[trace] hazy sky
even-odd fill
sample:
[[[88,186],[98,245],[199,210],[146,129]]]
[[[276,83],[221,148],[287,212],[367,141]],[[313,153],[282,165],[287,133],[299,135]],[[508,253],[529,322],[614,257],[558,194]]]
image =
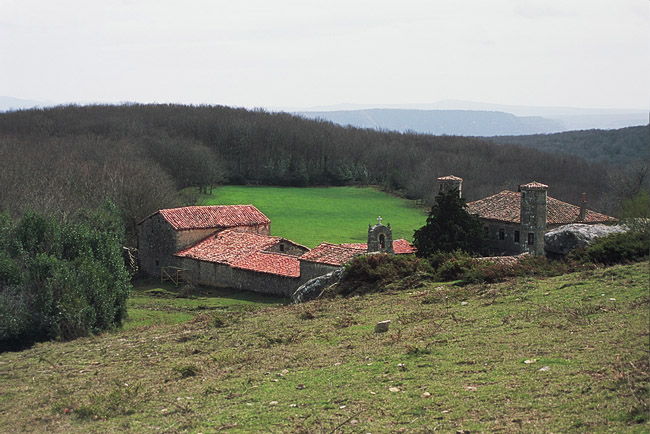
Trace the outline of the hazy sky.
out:
[[[71,101],[207,103],[249,107],[305,107],[341,103],[380,104],[430,103],[446,98],[505,104],[648,109],[650,66],[650,9],[648,0],[316,0],[174,0],[0,0],[0,95],[62,103]]]

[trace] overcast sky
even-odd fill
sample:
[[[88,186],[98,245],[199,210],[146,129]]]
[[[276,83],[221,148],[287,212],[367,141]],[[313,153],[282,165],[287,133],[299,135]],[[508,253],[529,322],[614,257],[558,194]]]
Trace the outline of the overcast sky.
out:
[[[650,66],[649,0],[345,0],[174,0],[0,0],[0,95],[57,102],[169,102],[256,107],[307,107],[340,103],[377,104],[431,103],[443,99],[459,99],[503,104],[648,109]]]

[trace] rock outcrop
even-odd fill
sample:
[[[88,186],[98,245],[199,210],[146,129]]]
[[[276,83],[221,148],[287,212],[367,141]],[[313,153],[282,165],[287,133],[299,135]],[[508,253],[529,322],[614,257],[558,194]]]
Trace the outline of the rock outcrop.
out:
[[[625,232],[628,228],[618,225],[614,226],[601,224],[590,225],[586,224],[569,224],[557,228],[546,233],[544,237],[544,246],[547,253],[554,255],[565,255],[575,248],[588,246],[594,239],[616,233],[621,232]]]
[[[342,277],[343,269],[339,269],[324,275],[315,278],[308,281],[302,285],[290,296],[293,303],[301,303],[318,298],[326,288],[340,281]]]

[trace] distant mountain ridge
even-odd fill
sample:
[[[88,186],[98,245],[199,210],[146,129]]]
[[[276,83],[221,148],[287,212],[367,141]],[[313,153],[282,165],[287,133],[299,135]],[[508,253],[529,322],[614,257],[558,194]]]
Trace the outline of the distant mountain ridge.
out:
[[[551,133],[566,130],[561,122],[539,116],[525,116],[521,117],[508,113],[496,111],[462,110],[429,110],[407,109],[368,109],[366,110],[299,112],[295,113],[306,118],[327,120],[340,125],[393,131],[440,135],[477,136],[510,135],[524,135],[542,133]]]
[[[456,100],[443,100],[435,103],[403,104],[377,104],[373,105],[347,104],[288,110],[308,118],[318,118],[328,120],[343,125],[349,125],[365,128],[392,129],[399,131],[411,131],[419,133],[461,135],[478,135],[482,136],[542,134],[591,129],[614,129],[648,124],[649,115],[648,110],[632,109],[601,109],[566,107],[545,107],[506,105]],[[389,110],[394,119],[386,120],[380,115],[375,119],[372,114],[376,110]],[[488,124],[492,121],[502,123],[500,128]],[[458,115],[455,120],[450,119],[453,114]],[[514,119],[503,115],[511,115],[518,119]],[[424,117],[429,117],[429,122],[424,121]],[[490,121],[486,116],[493,116]],[[487,115],[483,113],[494,113]]]
[[[0,112],[27,109],[38,107],[46,107],[55,105],[52,101],[39,101],[16,98],[8,96],[0,96]]]

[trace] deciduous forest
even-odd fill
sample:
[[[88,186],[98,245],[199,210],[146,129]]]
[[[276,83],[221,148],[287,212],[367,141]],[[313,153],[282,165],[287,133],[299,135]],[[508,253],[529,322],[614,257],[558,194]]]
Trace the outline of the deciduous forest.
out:
[[[17,217],[27,209],[58,217],[64,221],[85,208],[95,208],[109,199],[117,205],[127,226],[127,234],[132,238],[137,222],[159,208],[193,203],[195,199],[185,188],[194,187],[208,191],[215,185],[223,183],[298,186],[343,185],[378,185],[430,204],[435,196],[435,177],[452,174],[465,178],[463,194],[470,201],[534,180],[549,184],[549,195],[576,204],[582,192],[588,192],[590,208],[615,214],[620,200],[634,196],[647,182],[647,164],[631,164],[622,169],[566,155],[547,153],[513,144],[497,145],[481,139],[456,136],[434,136],[343,127],[328,122],[309,120],[288,114],[215,106],[147,105],[127,105],[62,106],[51,108],[0,113],[0,208]]]

